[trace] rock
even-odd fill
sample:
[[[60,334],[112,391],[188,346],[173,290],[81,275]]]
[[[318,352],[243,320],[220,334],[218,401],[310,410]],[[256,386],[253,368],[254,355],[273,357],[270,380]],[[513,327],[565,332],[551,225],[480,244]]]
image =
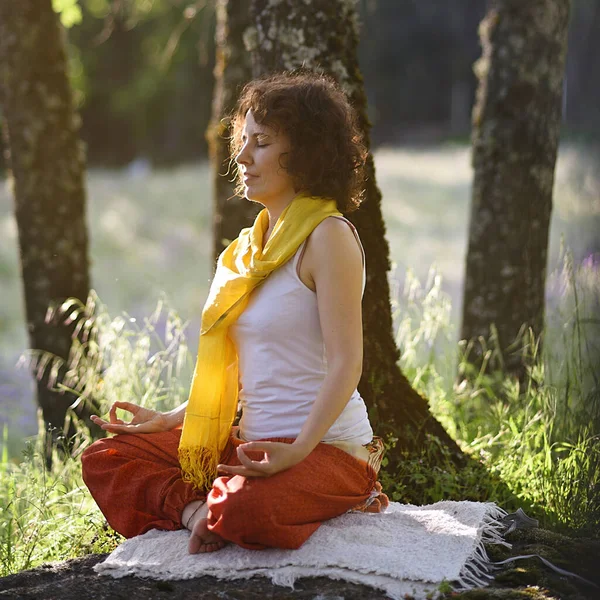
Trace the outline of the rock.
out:
[[[280,600],[294,599],[327,600],[378,600],[386,598],[385,594],[364,586],[322,578],[303,579],[297,582],[294,589],[275,586],[266,578],[254,578],[250,580],[221,581],[211,577],[204,577],[192,580],[172,581],[156,581],[130,577],[119,579],[97,575],[91,568],[107,555],[92,555],[84,558],[49,564],[0,579],[0,599],[23,600],[198,600]]]

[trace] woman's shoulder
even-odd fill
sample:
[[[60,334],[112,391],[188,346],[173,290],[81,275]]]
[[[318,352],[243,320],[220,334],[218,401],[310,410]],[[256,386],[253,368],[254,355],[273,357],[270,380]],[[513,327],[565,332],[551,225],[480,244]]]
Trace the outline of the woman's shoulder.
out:
[[[349,221],[342,217],[334,217],[332,216],[325,219],[315,228],[309,237],[309,242],[313,242],[316,245],[321,246],[325,249],[329,247],[347,246],[357,247],[356,243],[358,236],[355,228]]]
[[[352,270],[362,270],[363,256],[361,246],[356,234],[346,221],[342,219],[329,217],[325,219],[314,229],[307,242],[305,255],[305,259],[312,275],[317,270],[325,270],[336,269],[335,265]]]
[[[352,224],[344,218],[330,217],[323,220],[314,230],[308,239],[307,248],[307,253],[309,251],[321,260],[331,258],[335,260],[335,258],[342,259],[346,263],[352,263],[356,262],[358,265],[363,264],[364,254],[358,233]]]

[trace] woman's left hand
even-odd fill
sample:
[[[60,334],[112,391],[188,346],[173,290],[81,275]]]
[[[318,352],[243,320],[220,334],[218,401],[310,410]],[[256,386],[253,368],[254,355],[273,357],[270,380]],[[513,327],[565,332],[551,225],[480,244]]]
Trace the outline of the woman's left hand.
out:
[[[233,475],[240,475],[248,477],[268,477],[292,467],[302,461],[309,454],[297,445],[277,442],[247,442],[237,447],[237,456],[242,464],[238,466],[219,464],[218,471]],[[262,460],[253,460],[247,456],[246,452],[260,452],[264,454]]]

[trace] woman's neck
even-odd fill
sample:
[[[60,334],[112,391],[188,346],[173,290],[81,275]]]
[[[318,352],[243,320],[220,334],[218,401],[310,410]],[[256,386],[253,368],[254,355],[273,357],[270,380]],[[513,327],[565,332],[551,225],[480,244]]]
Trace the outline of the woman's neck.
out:
[[[263,240],[263,247],[265,246],[279,218],[287,206],[291,203],[295,196],[280,202],[267,205],[265,203],[264,205],[268,212],[269,218],[269,225],[264,235]]]

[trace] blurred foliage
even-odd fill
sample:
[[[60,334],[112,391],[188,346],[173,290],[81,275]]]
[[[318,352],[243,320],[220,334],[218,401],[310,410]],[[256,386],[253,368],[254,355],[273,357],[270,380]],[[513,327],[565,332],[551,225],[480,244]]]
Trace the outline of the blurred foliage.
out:
[[[68,32],[71,75],[78,107],[83,115],[83,136],[87,144],[90,164],[123,165],[143,156],[154,163],[171,164],[206,157],[207,149],[204,136],[210,117],[213,85],[214,43],[214,0],[52,0]],[[367,91],[375,145],[469,138],[470,115],[476,87],[472,66],[481,54],[477,30],[487,4],[476,0],[400,2],[393,0],[361,0],[356,3],[362,25],[359,53]],[[573,0],[570,30],[564,112],[567,133],[588,141],[600,138],[600,79],[589,76],[600,58],[600,0]]]
[[[69,28],[81,22],[82,18],[82,14],[80,6],[78,4],[78,0],[52,0],[52,4],[54,11],[60,15],[61,22],[65,28]]]
[[[169,0],[79,0],[82,18],[80,23],[69,29],[70,76],[75,92],[76,101],[83,118],[82,135],[88,145],[88,159],[91,164],[121,165],[142,157],[155,163],[172,164],[204,157],[207,151],[204,135],[210,116],[213,83],[212,66],[214,59],[214,18],[213,3],[208,0],[193,1]],[[74,0],[55,0],[65,6],[61,15],[64,23],[67,14],[78,8]]]

